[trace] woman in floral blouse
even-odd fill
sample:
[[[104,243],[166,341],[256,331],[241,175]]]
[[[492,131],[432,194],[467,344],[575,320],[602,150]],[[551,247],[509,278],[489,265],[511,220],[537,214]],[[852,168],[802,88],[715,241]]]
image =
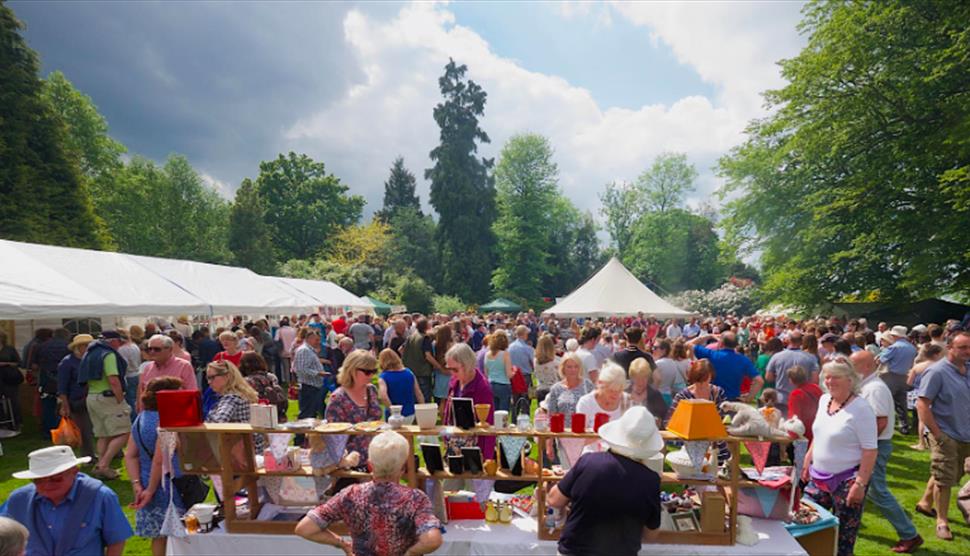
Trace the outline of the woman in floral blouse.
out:
[[[347,355],[337,375],[337,380],[340,385],[330,396],[325,412],[325,417],[328,422],[359,423],[370,421],[381,421],[382,415],[377,388],[371,382],[377,371],[377,360],[371,352],[359,348]],[[346,448],[349,451],[357,451],[360,455],[360,465],[365,465],[368,455],[368,448],[371,438],[366,435],[350,435]]]
[[[353,485],[341,491],[325,503],[310,511],[297,525],[295,532],[308,540],[340,548],[346,553],[358,556],[383,555],[417,555],[431,553],[442,545],[442,525],[433,512],[432,504],[424,492],[399,484],[409,452],[408,441],[397,432],[387,431],[374,437],[370,444],[370,457],[368,466],[373,474],[373,481]],[[342,521],[350,530],[352,541],[348,542],[329,529],[329,524]]]

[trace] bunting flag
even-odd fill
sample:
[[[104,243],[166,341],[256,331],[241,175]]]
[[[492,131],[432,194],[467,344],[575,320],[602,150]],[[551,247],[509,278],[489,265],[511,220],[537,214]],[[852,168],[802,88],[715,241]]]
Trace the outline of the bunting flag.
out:
[[[773,489],[761,487],[757,487],[753,489],[754,491],[762,510],[764,518],[769,518],[772,514],[773,509],[778,500],[779,491]]]
[[[499,440],[503,450],[506,459],[509,464],[510,468],[514,468],[520,457],[526,442],[526,437],[501,436]]]
[[[801,477],[804,461],[809,445],[809,441],[806,439],[800,439],[793,442],[794,454],[794,460],[796,472],[795,476],[796,480]]]
[[[564,469],[568,469],[575,465],[582,454],[586,442],[583,439],[567,438],[559,441],[561,449],[561,453],[566,461],[562,462]]]
[[[765,467],[769,453],[771,442],[765,441],[744,441],[744,444],[751,456],[756,469],[759,474],[762,473]]]
[[[705,462],[710,445],[710,441],[686,441],[684,444],[686,452],[693,468],[695,471],[700,472]]]

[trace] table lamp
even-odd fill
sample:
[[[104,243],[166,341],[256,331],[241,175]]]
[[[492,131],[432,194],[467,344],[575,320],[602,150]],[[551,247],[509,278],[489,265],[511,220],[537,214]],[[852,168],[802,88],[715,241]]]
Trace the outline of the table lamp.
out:
[[[698,440],[722,438],[728,436],[714,401],[691,399],[689,400],[680,400],[667,426],[668,431],[686,440]]]

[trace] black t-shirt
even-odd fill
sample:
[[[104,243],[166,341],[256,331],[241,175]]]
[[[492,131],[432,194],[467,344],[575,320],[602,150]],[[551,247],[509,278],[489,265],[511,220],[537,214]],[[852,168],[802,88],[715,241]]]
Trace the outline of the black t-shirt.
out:
[[[635,555],[640,551],[643,528],[657,529],[660,525],[660,476],[641,463],[609,452],[584,454],[558,485],[560,492],[571,500],[571,509],[558,544],[560,554],[572,556],[589,555]]]
[[[623,367],[629,377],[629,368],[631,363],[638,358],[645,358],[652,369],[656,369],[656,365],[651,355],[637,348],[626,348],[626,349],[618,351],[612,356],[612,360]]]

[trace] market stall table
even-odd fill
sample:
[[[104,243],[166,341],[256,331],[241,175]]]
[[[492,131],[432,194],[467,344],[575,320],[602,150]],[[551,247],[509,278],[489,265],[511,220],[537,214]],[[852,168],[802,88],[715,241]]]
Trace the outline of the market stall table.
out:
[[[518,554],[557,555],[557,544],[553,541],[539,541],[536,536],[536,520],[532,518],[516,518],[508,525],[471,520],[459,520],[447,524],[443,545],[433,554],[450,555],[483,555]],[[343,555],[342,550],[308,541],[296,536],[245,534],[228,534],[220,529],[211,533],[179,538],[170,538],[167,545],[167,555],[172,556],[263,554],[310,555]],[[785,556],[807,555],[807,553],[785,529],[783,522],[753,519],[753,525],[759,536],[759,542],[753,546],[738,545],[728,546],[653,544],[645,544],[640,554],[702,555],[731,554]]]

